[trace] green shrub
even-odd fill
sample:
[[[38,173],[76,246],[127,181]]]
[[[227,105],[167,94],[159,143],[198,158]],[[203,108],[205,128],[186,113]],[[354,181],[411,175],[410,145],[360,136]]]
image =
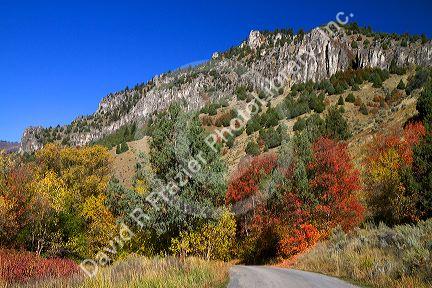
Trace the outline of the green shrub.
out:
[[[422,34],[421,37],[421,42],[422,44],[426,44],[428,40],[425,34]]]
[[[235,137],[231,135],[228,135],[227,138],[226,142],[226,146],[231,149],[234,145],[235,139]]]
[[[302,131],[306,126],[306,120],[303,118],[299,118],[295,123],[293,126],[293,130],[296,131]]]
[[[343,86],[339,84],[335,87],[335,93],[333,94],[342,94],[345,90],[344,86]]]
[[[332,95],[336,93],[336,91],[333,85],[328,81],[324,83],[326,84],[325,85],[324,87],[326,88],[324,88],[326,92],[328,95]]]
[[[391,74],[404,75],[406,72],[406,68],[397,66],[395,59],[394,58],[391,62],[390,66],[389,71]]]
[[[259,115],[255,115],[247,122],[246,127],[246,131],[247,135],[251,135],[253,133],[257,131],[261,128],[260,121],[260,117]]]
[[[266,93],[264,91],[260,91],[258,95],[259,98],[262,99],[266,99],[267,97]]]
[[[431,80],[431,75],[432,73],[430,69],[426,68],[419,68],[414,76],[410,78],[406,86],[407,86],[405,90],[407,94],[408,95],[409,95],[416,89],[418,89],[422,87],[427,83],[430,78]]]
[[[292,101],[291,99],[287,99],[284,104],[284,108],[282,108],[286,111],[287,119],[292,119],[304,114],[310,112],[309,103],[309,101],[304,97],[302,97],[296,101]]]
[[[208,109],[208,114],[211,116],[213,116],[217,114],[217,109],[219,108],[215,105],[210,105]]]
[[[357,41],[353,41],[351,44],[351,46],[353,49],[357,49],[358,48],[358,44]]]
[[[271,149],[280,146],[282,141],[282,137],[280,129],[279,130],[279,126],[278,129],[271,128],[265,129],[261,129],[259,133],[259,138],[264,142],[266,150],[267,149]]]
[[[417,102],[417,111],[419,112],[419,116],[426,125],[431,125],[432,121],[432,83],[431,83],[423,90]]]
[[[359,85],[356,83],[355,82],[352,86],[352,91],[359,91],[360,89]]]
[[[374,88],[378,88],[382,87],[383,80],[382,80],[380,75],[377,73],[373,73],[370,77],[369,81],[372,83]]]
[[[432,150],[432,138],[431,133],[425,137],[426,138],[417,145],[414,149],[414,155],[413,170],[417,172],[414,175],[416,182],[416,194],[420,196],[420,202],[423,210],[426,217],[432,217]],[[425,123],[429,123],[427,126],[430,132],[432,127],[430,126],[432,122],[432,114],[429,114],[425,120],[424,118]],[[432,100],[429,104],[429,109],[432,109]],[[431,249],[432,247],[432,240],[431,242]]]
[[[347,121],[345,119],[342,114],[340,110],[335,108],[336,107],[332,107],[329,111],[328,115],[326,117],[325,122],[326,132],[327,136],[333,139],[338,140],[347,140],[351,135],[350,131],[349,130]]]
[[[343,104],[344,106],[344,100],[342,96],[340,96],[338,100],[338,105],[342,106]]]
[[[116,154],[121,154],[129,150],[128,144],[124,142],[125,143],[122,143],[116,146]]]
[[[364,103],[362,103],[359,109],[359,110],[363,115],[367,115],[369,114],[368,109]]]
[[[239,87],[238,86],[235,92],[236,96],[237,96],[237,100],[242,101],[247,99],[247,92],[246,87],[242,86]]]
[[[402,79],[401,79],[397,86],[397,89],[403,90],[407,87],[406,86]]]
[[[353,93],[349,93],[346,98],[345,101],[350,103],[354,103],[355,101],[355,97]]]
[[[246,146],[245,151],[248,155],[250,155],[255,156],[260,154],[260,149],[258,144],[254,141],[249,141]]]
[[[371,42],[367,39],[365,39],[363,43],[366,48],[369,47],[370,43]]]
[[[277,126],[279,122],[279,116],[277,112],[274,108],[268,108],[266,112],[261,115],[260,119],[260,123],[261,127],[263,127],[267,128]]]
[[[136,124],[134,123],[132,124],[123,126],[113,133],[104,137],[93,143],[93,144],[100,145],[104,146],[110,149],[119,145],[125,142],[130,142],[136,140],[136,136],[138,135],[137,130]]]
[[[312,92],[309,97],[310,97],[308,103],[310,109],[313,110],[318,113],[322,113],[325,109],[324,99],[324,95],[322,93],[320,96],[316,96],[316,94]]]

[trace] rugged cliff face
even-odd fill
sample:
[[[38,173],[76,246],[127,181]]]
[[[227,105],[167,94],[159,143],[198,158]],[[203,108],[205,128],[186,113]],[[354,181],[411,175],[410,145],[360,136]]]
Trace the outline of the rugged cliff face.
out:
[[[384,34],[365,33],[361,31],[332,30],[321,27],[306,33],[293,34],[289,31],[282,31],[273,33],[252,31],[246,41],[224,53],[214,53],[211,60],[201,65],[163,74],[155,77],[147,83],[109,95],[102,100],[97,111],[93,115],[77,118],[70,125],[52,128],[32,127],[25,130],[21,145],[22,151],[33,151],[39,149],[46,143],[56,141],[65,144],[80,146],[90,143],[114,132],[122,126],[132,123],[143,123],[157,112],[166,109],[172,102],[183,101],[189,110],[200,109],[205,103],[225,98],[231,98],[236,88],[241,85],[250,87],[258,93],[262,89],[261,85],[263,78],[282,81],[286,86],[311,80],[318,81],[328,78],[337,72],[351,68],[378,67],[386,70],[392,65],[400,66],[415,65],[431,66],[432,62],[432,43],[418,39],[409,39],[405,44],[402,36]]]

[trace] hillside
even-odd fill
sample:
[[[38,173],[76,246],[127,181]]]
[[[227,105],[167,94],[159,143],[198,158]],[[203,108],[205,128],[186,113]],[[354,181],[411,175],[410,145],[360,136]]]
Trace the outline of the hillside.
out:
[[[52,142],[80,146],[95,142],[135,123],[139,127],[145,126],[147,122],[156,112],[166,109],[171,103],[183,101],[187,110],[197,110],[212,102],[231,100],[239,87],[246,87],[254,93],[259,94],[263,89],[262,84],[263,80],[283,77],[285,90],[295,84],[310,81],[318,82],[329,78],[338,72],[350,69],[377,68],[388,69],[392,66],[422,65],[427,66],[432,64],[432,43],[417,36],[378,33],[353,25],[343,27],[335,32],[325,26],[316,28],[307,33],[301,32],[296,34],[289,30],[280,30],[272,32],[252,31],[247,39],[241,45],[223,53],[214,53],[212,59],[201,65],[162,74],[145,83],[110,94],[102,100],[97,111],[92,115],[79,117],[69,125],[46,128],[40,127],[31,127],[24,132],[21,144],[22,150],[27,152],[40,149],[44,144]],[[301,68],[299,73],[295,72],[297,64]]]
[[[392,74],[383,82],[381,87],[374,87],[369,81],[359,85],[358,89],[349,89],[338,94],[325,96],[323,100],[324,106],[320,114],[313,110],[299,116],[286,118],[278,121],[273,126],[286,125],[288,135],[293,136],[295,123],[304,121],[314,115],[320,115],[324,120],[330,108],[336,106],[343,107],[343,114],[353,135],[348,139],[350,152],[356,163],[360,163],[364,154],[364,149],[374,135],[381,131],[389,131],[393,129],[399,129],[411,118],[416,115],[416,100],[419,92],[415,91],[410,95],[406,95],[405,91],[397,88],[400,82],[408,83],[415,74],[415,70],[409,70],[402,75]],[[116,177],[127,187],[131,187],[131,180],[135,172],[135,164],[140,151],[148,153],[150,137],[144,137],[143,139],[127,142],[130,148],[127,152],[117,155],[114,148],[110,150],[115,160],[114,168]],[[242,160],[248,160],[246,149],[248,142],[258,142],[260,138],[258,131],[249,134],[244,130],[232,140],[232,144],[226,144],[222,151],[223,157],[227,164],[230,172],[234,171]],[[201,113],[200,118],[207,131],[212,132],[225,128],[222,120],[227,115],[231,115],[235,110],[244,108],[247,101],[235,98],[219,108],[213,113]],[[286,87],[283,93],[275,97],[271,102],[271,107],[276,107],[292,96],[290,87]],[[368,111],[366,116],[360,110],[361,103],[365,103]],[[349,94],[353,94],[356,103],[351,103],[346,100]],[[269,109],[264,106],[258,116],[263,116]],[[340,98],[345,99],[343,105],[337,105]],[[388,95],[396,95],[391,100]],[[267,150],[265,147],[261,147],[261,151]],[[277,150],[277,146],[269,150]],[[207,112],[205,108],[201,112]],[[320,93],[320,89],[315,92]]]
[[[215,53],[207,63],[156,76],[150,82],[106,96],[93,115],[80,117],[67,126],[29,128],[24,133],[20,153],[0,153],[0,259],[0,286],[33,284],[45,287],[70,286],[96,287],[134,285],[186,287],[222,287],[226,285],[230,263],[289,265],[381,287],[431,287],[431,282],[432,156],[432,43],[426,37],[378,33],[352,24],[335,31],[320,27],[309,32],[285,30],[270,32],[253,31],[241,45],[222,53]],[[307,275],[295,285],[334,283],[335,279],[314,274],[282,271],[277,268],[256,268],[243,288],[264,278],[266,283],[289,283],[299,275]],[[235,266],[231,271],[231,285],[245,274]],[[5,148],[14,145],[2,142]]]

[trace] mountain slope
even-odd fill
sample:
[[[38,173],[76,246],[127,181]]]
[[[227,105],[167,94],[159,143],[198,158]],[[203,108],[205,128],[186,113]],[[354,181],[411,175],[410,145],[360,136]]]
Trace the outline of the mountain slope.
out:
[[[290,88],[292,84],[326,79],[338,72],[351,68],[356,69],[368,67],[376,67],[388,69],[392,66],[402,66],[413,65],[430,66],[432,62],[432,44],[419,38],[376,33],[353,25],[333,32],[325,27],[319,27],[307,33],[299,33],[295,35],[289,30],[276,31],[272,33],[252,31],[246,41],[224,53],[215,53],[211,60],[201,65],[163,74],[155,77],[147,83],[109,95],[102,100],[97,111],[92,115],[78,118],[69,125],[54,128],[30,127],[24,132],[21,144],[22,151],[33,151],[41,148],[45,143],[54,142],[71,145],[82,146],[98,140],[132,123],[142,126],[157,112],[166,109],[172,102],[183,101],[188,110],[197,110],[207,103],[225,99],[230,99],[238,87],[243,86],[249,87],[258,94],[263,90],[263,82],[277,80]]]

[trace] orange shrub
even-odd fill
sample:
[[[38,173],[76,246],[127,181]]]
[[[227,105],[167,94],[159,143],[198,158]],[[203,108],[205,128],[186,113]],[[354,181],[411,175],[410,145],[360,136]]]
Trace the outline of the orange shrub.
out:
[[[292,229],[291,233],[288,234],[279,241],[279,253],[285,257],[289,257],[303,252],[317,243],[321,236],[321,234],[316,227],[309,223],[305,223],[296,228]]]

